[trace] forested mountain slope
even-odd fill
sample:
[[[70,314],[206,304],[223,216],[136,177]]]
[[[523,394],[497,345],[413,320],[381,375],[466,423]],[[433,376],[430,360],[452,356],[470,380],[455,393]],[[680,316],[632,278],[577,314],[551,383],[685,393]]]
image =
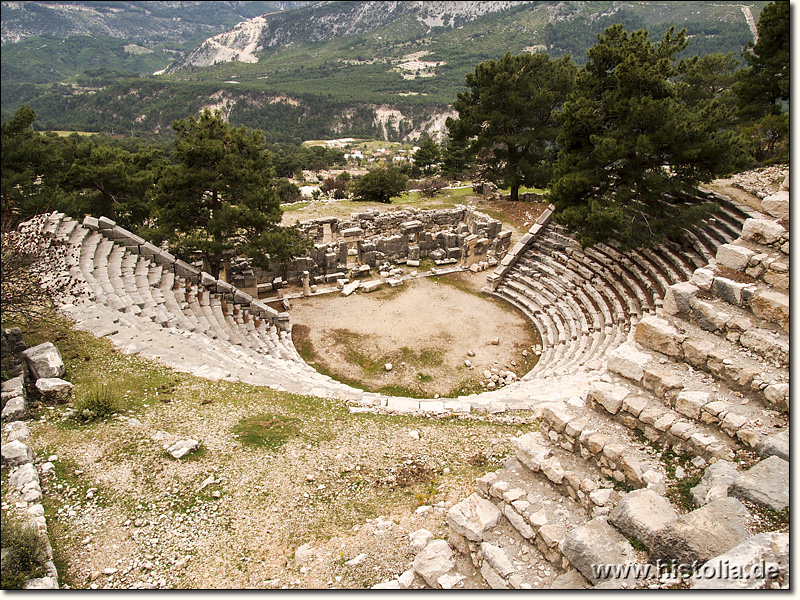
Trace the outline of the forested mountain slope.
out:
[[[566,2],[233,2],[91,3],[94,12],[74,9],[94,16],[104,4],[128,7],[132,20],[138,9],[151,10],[154,26],[146,35],[131,24],[124,39],[92,30],[92,36],[59,38],[55,19],[49,37],[40,36],[2,46],[2,112],[5,120],[24,102],[35,108],[41,127],[155,135],[169,130],[169,122],[208,107],[221,109],[233,123],[263,129],[271,142],[349,135],[401,139],[440,132],[457,93],[463,89],[465,76],[481,61],[500,58],[504,53],[546,52],[555,57],[571,54],[578,64],[603,28],[619,22],[629,29],[647,28],[658,39],[672,26],[687,29],[690,37],[689,55],[740,51],[753,36],[748,20],[756,19],[765,2],[725,3],[697,2]],[[202,41],[196,37],[208,21],[199,26],[202,10],[213,11],[218,23],[242,13],[235,26]],[[44,3],[3,3],[3,39],[12,39],[11,5],[44,5]],[[182,17],[173,17],[174,37],[169,39],[165,20],[178,4]],[[279,12],[254,15],[255,5],[268,5]],[[168,66],[168,73],[152,75]]]

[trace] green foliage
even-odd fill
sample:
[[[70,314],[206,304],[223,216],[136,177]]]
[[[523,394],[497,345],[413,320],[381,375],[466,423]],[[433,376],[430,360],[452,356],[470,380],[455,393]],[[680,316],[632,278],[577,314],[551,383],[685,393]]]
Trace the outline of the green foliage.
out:
[[[626,32],[622,26],[609,27],[589,53],[589,59],[579,73],[576,87],[559,116],[561,130],[558,139],[561,151],[550,198],[556,205],[558,221],[577,232],[583,244],[588,245],[614,238],[627,247],[647,245],[679,232],[708,214],[709,207],[679,199],[690,198],[697,183],[728,172],[740,164],[743,156],[740,140],[731,127],[731,113],[715,92],[711,98],[708,89],[696,90],[707,78],[699,77],[696,63],[683,70],[695,76],[680,81],[681,67],[675,64],[675,56],[687,47],[686,33],[671,30],[656,45],[651,42],[646,31]]]
[[[302,437],[301,419],[266,413],[240,419],[235,431],[242,443],[258,448],[269,450],[276,450],[292,438]]]
[[[2,589],[23,589],[26,580],[42,575],[40,561],[45,554],[44,540],[33,527],[23,523],[18,519],[14,517],[4,509],[2,513],[2,528],[0,528],[0,542],[4,551],[9,550],[9,556],[3,559]]]
[[[200,252],[213,276],[217,278],[224,253],[238,250],[254,259],[257,265],[268,267],[270,257],[280,261],[295,255],[305,247],[294,228],[280,228],[282,214],[279,201],[271,185],[271,165],[269,155],[265,149],[261,132],[228,125],[219,111],[212,113],[207,108],[199,119],[192,117],[174,122],[172,127],[176,134],[175,152],[178,163],[165,170],[156,199],[157,207],[156,216],[159,231],[177,252],[185,256]]]
[[[367,173],[353,184],[352,191],[354,199],[368,202],[391,203],[392,197],[405,193],[407,177],[394,167],[380,167]]]
[[[123,410],[124,404],[115,387],[107,383],[95,383],[84,387],[82,386],[75,389],[75,393],[74,408],[77,414],[78,418],[85,418],[89,419],[106,417]],[[90,416],[84,417],[83,411],[87,410],[91,412]]]
[[[740,72],[737,92],[743,117],[754,121],[768,113],[779,114],[783,106],[789,99],[790,70],[789,66],[790,48],[790,3],[786,0],[778,0],[767,5],[761,12],[757,26],[758,32],[758,42],[754,45],[749,43],[742,54],[749,67]]]
[[[576,68],[569,57],[554,62],[548,55],[534,54],[513,55],[508,53],[499,61],[492,60],[480,64],[466,78],[467,91],[458,94],[454,107],[459,114],[458,119],[448,118],[447,125],[452,139],[463,142],[469,141],[471,152],[476,154],[487,179],[511,189],[511,200],[517,200],[520,185],[545,185],[550,179],[556,156],[555,140],[558,132],[553,114],[562,104],[573,87]]]
[[[431,137],[426,137],[419,149],[415,152],[413,156],[416,165],[424,174],[432,174],[436,172],[438,164],[441,159],[441,150],[438,144]]]

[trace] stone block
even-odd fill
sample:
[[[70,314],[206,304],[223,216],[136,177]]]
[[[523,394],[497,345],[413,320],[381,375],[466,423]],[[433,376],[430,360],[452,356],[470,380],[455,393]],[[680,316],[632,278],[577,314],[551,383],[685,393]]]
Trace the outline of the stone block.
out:
[[[762,290],[751,300],[751,309],[756,316],[777,324],[788,331],[789,325],[789,295],[772,290]]]
[[[65,403],[73,388],[73,384],[60,378],[38,378],[36,382],[35,386],[41,395],[43,400],[47,402],[58,403]]]
[[[589,397],[601,405],[611,414],[617,414],[622,406],[623,400],[631,393],[623,387],[603,382],[595,382],[589,392]]]
[[[502,518],[502,512],[491,502],[474,493],[449,509],[447,516],[448,525],[459,534],[474,542],[483,542],[485,532],[498,524]]]
[[[50,342],[46,342],[27,349],[22,353],[26,360],[33,379],[46,378],[60,378],[65,372],[65,365],[58,349]]]
[[[748,284],[733,281],[724,277],[716,277],[712,286],[712,292],[722,300],[734,306],[742,306],[742,291]]]
[[[602,517],[593,519],[584,525],[567,533],[562,544],[562,552],[576,569],[593,584],[599,584],[602,580],[594,567],[600,564],[617,564],[622,565],[636,562],[636,556],[632,546],[621,534]]]
[[[765,532],[753,536],[726,552],[707,562],[702,574],[714,574],[710,577],[692,577],[691,590],[716,590],[768,589],[773,581],[788,574],[789,562],[789,533],[773,532]],[[761,576],[743,577],[740,574],[756,575],[760,572]]]
[[[779,241],[786,231],[778,222],[765,219],[747,218],[743,226],[742,233],[742,237],[748,240],[761,244],[771,245]]]
[[[739,476],[739,473],[731,462],[724,460],[719,460],[708,467],[707,467],[703,475],[699,484],[691,488],[692,497],[696,506],[703,506],[721,498],[727,497],[731,487]]]
[[[543,465],[549,460],[552,455],[552,451],[540,432],[536,431],[519,437],[512,440],[512,444],[516,451],[516,456],[523,464],[534,472],[540,471]]]
[[[643,374],[643,370],[650,359],[650,355],[642,352],[638,350],[634,343],[630,342],[626,342],[618,347],[609,354],[607,366],[609,370],[637,382],[641,381]]]
[[[663,308],[669,314],[677,315],[678,314],[685,314],[689,312],[691,308],[690,303],[691,299],[698,293],[699,288],[691,282],[682,282],[668,286],[663,301]]]
[[[717,250],[716,259],[718,264],[738,271],[744,271],[755,252],[745,247],[730,243],[720,245]]]
[[[709,356],[709,352],[713,350],[715,346],[711,341],[697,338],[687,338],[682,345],[684,353],[684,358],[687,363],[697,368],[704,368]]]
[[[649,401],[646,397],[635,395],[628,395],[623,401],[622,410],[629,413],[635,417],[638,417],[647,406]]]
[[[781,191],[768,196],[763,199],[761,204],[764,211],[778,219],[783,219],[788,221],[790,218],[790,196],[788,191]]]
[[[656,534],[664,527],[676,519],[678,514],[667,499],[651,490],[646,488],[636,490],[624,495],[609,515],[609,521],[628,537],[633,537],[644,543],[649,549]]]
[[[765,436],[760,452],[761,456],[777,456],[785,460],[789,460],[790,447],[789,430],[788,428],[771,435]]]
[[[652,316],[646,316],[636,325],[635,340],[643,346],[670,356],[678,358],[682,357],[681,343],[686,339],[685,335],[678,332],[676,328],[667,321],[658,317]]]
[[[700,391],[687,391],[685,390],[678,393],[675,400],[675,410],[679,413],[695,420],[699,420],[702,408],[711,401],[711,393]]]
[[[572,418],[572,416],[558,406],[551,405],[543,408],[542,411],[542,418],[547,421],[551,428],[558,433],[562,433],[564,431],[567,424]]]
[[[452,570],[455,566],[455,561],[453,557],[453,550],[445,540],[438,539],[429,543],[415,558],[413,562],[413,568],[426,582],[430,587],[435,589],[439,588],[438,579]]]
[[[13,467],[22,465],[33,462],[34,458],[33,452],[30,447],[19,440],[15,440],[1,446],[0,449],[0,454],[3,466]]]
[[[695,270],[691,277],[690,281],[699,288],[706,291],[710,290],[716,273],[710,269],[704,268],[700,268]]]
[[[770,456],[741,474],[734,483],[730,492],[732,496],[750,501],[777,511],[784,510],[789,504],[789,462],[777,456]]]
[[[695,561],[702,563],[731,549],[750,537],[747,525],[749,514],[743,504],[735,498],[720,498],[703,507],[683,515],[663,528],[654,536],[650,554],[650,561],[660,560],[664,562],[675,560],[679,563],[690,564]]]

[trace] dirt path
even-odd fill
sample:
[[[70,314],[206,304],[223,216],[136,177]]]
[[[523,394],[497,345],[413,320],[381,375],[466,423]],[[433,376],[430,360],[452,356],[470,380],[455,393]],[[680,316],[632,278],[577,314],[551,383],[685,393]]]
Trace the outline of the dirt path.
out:
[[[535,363],[533,347],[540,343],[538,333],[520,312],[479,292],[486,279],[486,272],[479,274],[464,273],[437,278],[410,279],[404,286],[346,297],[335,295],[293,301],[291,312],[296,347],[305,353],[313,352],[313,361],[341,381],[362,381],[372,391],[429,397],[459,395],[482,390],[483,371],[494,369],[513,372],[522,377]]]

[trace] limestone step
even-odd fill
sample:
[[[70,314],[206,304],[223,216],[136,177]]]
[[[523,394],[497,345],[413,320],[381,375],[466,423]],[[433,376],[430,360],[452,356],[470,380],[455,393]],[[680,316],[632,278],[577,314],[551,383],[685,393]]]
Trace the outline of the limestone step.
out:
[[[661,317],[649,317],[637,325],[635,340],[644,347],[664,355],[665,363],[683,362],[695,369],[699,369],[713,376],[716,381],[749,398],[757,400],[764,406],[783,412],[788,412],[788,388],[789,374],[788,370],[765,361],[739,345],[719,336],[713,336],[692,322],[665,314]]]

